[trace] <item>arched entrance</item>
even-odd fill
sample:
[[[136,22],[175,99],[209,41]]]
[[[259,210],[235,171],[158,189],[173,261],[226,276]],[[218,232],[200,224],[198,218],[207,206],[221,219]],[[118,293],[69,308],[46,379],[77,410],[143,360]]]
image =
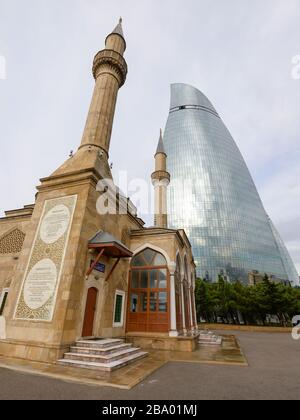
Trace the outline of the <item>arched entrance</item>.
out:
[[[96,307],[97,302],[98,290],[93,287],[88,289],[84,320],[82,333],[82,337],[89,337],[93,336],[93,330]]]
[[[169,332],[169,300],[169,273],[165,257],[161,254],[149,248],[148,248],[132,258],[129,283],[128,313],[127,320],[127,332]]]

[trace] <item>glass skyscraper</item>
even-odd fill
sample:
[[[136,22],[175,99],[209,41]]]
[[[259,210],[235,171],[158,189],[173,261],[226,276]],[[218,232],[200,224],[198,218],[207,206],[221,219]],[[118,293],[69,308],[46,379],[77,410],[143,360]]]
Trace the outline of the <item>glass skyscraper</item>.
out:
[[[261,273],[266,273],[282,280],[289,280],[294,285],[299,285],[299,277],[289,254],[277,231],[268,217],[246,164],[235,142],[211,102],[198,90],[186,84],[174,84],[171,88],[171,106],[164,137],[164,144],[168,159],[168,170],[172,176],[168,194],[169,228],[185,228],[191,241],[197,266],[198,276],[214,282],[221,273],[231,281],[240,280],[246,282],[248,278],[248,273],[255,270]]]

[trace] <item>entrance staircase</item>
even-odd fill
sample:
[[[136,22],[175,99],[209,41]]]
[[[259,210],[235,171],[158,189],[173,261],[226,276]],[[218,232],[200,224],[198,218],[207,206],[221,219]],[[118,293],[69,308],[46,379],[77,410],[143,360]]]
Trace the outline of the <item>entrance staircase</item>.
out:
[[[223,340],[221,336],[218,336],[213,333],[214,332],[208,331],[200,331],[200,333],[198,343],[203,346],[221,346]]]
[[[59,364],[64,366],[81,368],[101,371],[106,372],[111,372],[143,358],[148,356],[148,352],[144,352],[139,348],[133,347],[132,344],[127,344],[121,339],[97,339],[93,340],[80,340],[75,343],[75,345],[70,347],[70,352],[64,354],[64,358],[58,361]]]

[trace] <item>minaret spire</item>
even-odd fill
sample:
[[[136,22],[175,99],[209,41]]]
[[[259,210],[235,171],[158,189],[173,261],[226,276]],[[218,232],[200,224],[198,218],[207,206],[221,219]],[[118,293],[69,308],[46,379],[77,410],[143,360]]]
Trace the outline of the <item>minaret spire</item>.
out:
[[[167,188],[170,182],[170,175],[167,171],[167,155],[164,147],[162,130],[160,130],[160,135],[158,144],[157,149],[155,155],[155,171],[152,175],[152,183],[154,187],[155,193],[155,218],[154,223],[156,227],[167,229],[168,225],[167,214]]]
[[[163,142],[163,138],[162,129],[160,129],[160,136],[157,148],[156,154],[161,153],[165,154],[166,156],[166,154]]]
[[[122,17],[120,17],[119,22],[115,29],[112,32],[112,34],[117,34],[123,37],[124,39],[124,35],[122,25],[123,21]]]

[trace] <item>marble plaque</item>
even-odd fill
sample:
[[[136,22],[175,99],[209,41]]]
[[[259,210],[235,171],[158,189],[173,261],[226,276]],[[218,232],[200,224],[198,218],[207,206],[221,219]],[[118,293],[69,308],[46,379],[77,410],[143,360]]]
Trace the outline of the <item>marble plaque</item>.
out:
[[[34,241],[15,312],[15,319],[42,321],[50,322],[52,320],[56,301],[56,297],[62,271],[72,223],[75,208],[77,200],[77,196],[69,196],[45,201],[44,207]]]
[[[41,225],[40,234],[41,239],[47,244],[53,244],[64,235],[68,228],[70,220],[70,212],[68,208],[64,205],[57,205],[48,212],[45,217]]]
[[[43,259],[36,264],[31,270],[28,275],[26,281],[24,285],[24,300],[26,304],[29,308],[34,310],[39,308],[43,306],[47,302],[54,292],[57,279],[57,270],[56,266],[52,260],[48,259]]]

